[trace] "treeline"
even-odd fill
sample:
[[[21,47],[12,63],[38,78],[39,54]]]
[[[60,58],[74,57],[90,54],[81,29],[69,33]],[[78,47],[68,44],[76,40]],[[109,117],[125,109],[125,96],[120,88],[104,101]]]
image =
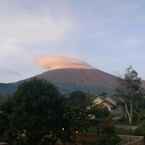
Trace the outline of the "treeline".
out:
[[[0,141],[6,142],[10,145],[55,145],[56,143],[60,143],[64,144],[68,143],[72,143],[76,144],[76,140],[78,135],[89,132],[94,132],[97,136],[97,141],[96,145],[116,145],[120,140],[116,133],[114,126],[114,122],[112,119],[112,113],[106,108],[101,105],[94,104],[94,99],[97,97],[80,91],[76,91],[66,95],[62,95],[56,87],[52,84],[44,80],[33,79],[20,84],[17,90],[13,96],[9,97],[6,101],[2,101],[0,105]],[[123,78],[119,79],[120,86],[116,90],[113,97],[117,103],[117,105],[122,106],[122,117],[119,121],[120,124],[126,123],[130,125],[142,122],[142,126],[137,130],[139,134],[145,135],[145,114],[144,116],[145,108],[145,90],[143,84],[143,82],[136,71],[131,67],[129,67],[126,72]],[[95,132],[91,131],[95,129]],[[105,93],[105,98],[107,95]]]
[[[116,135],[114,130],[110,113],[105,109],[98,108],[92,104],[92,97],[85,93],[78,91],[69,94],[69,97],[63,96],[54,85],[44,80],[33,79],[25,82],[19,86],[15,94],[6,101],[0,105],[0,133],[1,141],[7,142],[11,145],[54,145],[59,142],[64,144],[69,143],[75,143],[77,135],[89,131],[90,127],[94,126],[97,130],[98,138],[98,145],[111,145],[116,144],[119,140],[118,136]]]

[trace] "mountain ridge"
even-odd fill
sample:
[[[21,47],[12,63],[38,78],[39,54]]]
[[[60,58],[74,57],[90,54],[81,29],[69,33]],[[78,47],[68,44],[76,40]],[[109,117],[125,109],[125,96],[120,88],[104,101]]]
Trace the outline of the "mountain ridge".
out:
[[[6,84],[0,83],[0,94],[10,94],[14,93],[18,85],[19,84],[26,80],[28,80],[34,78],[43,79],[49,81],[58,87],[61,92],[64,93],[69,93],[76,90],[81,90],[85,92],[91,92],[89,93],[99,94],[103,92],[109,93],[109,94],[114,91],[118,84],[118,80],[119,78],[113,75],[106,72],[102,71],[98,69],[90,68],[91,69],[79,68],[59,68],[61,69],[56,69],[50,70],[29,78],[27,79],[12,83],[8,83]]]

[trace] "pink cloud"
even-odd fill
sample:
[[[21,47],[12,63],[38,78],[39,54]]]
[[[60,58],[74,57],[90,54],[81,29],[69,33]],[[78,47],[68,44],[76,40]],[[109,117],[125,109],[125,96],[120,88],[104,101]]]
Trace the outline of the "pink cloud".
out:
[[[86,63],[81,61],[81,60],[73,58],[61,56],[46,56],[42,57],[38,59],[37,60],[37,64],[43,68],[46,69],[56,69],[71,68],[79,68],[88,69],[93,68],[88,64]]]

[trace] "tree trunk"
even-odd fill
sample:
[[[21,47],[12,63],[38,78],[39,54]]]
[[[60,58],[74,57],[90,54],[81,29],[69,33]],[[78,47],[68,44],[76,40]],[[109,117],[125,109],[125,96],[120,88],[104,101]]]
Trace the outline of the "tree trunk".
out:
[[[129,125],[132,125],[133,117],[133,105],[131,101],[128,106],[127,102],[126,104],[125,102],[125,112],[127,116]]]

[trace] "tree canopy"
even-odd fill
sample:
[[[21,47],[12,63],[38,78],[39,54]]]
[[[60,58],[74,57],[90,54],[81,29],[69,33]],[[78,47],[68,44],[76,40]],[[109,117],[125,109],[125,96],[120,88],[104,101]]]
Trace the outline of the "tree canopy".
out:
[[[8,141],[11,141],[11,145],[13,143],[24,135],[29,143],[30,144],[34,144],[40,143],[40,141],[46,136],[44,135],[48,135],[51,133],[52,136],[56,136],[56,130],[61,130],[63,125],[61,121],[63,112],[64,112],[63,104],[63,100],[59,92],[56,87],[46,81],[42,80],[32,79],[34,80],[24,82],[24,83],[19,86],[13,98],[12,98],[1,106],[1,110],[2,114],[1,117],[5,118],[7,126],[7,130],[5,130],[6,135],[7,133]],[[53,137],[54,141],[55,143],[55,137]]]
[[[17,90],[13,97],[0,106],[1,113],[0,116],[0,126],[1,136],[8,142],[13,145],[19,144],[21,145],[25,144],[34,145],[45,145],[45,143],[54,144],[59,140],[63,142],[70,142],[74,141],[75,131],[82,131],[82,129],[85,129],[87,117],[86,110],[80,110],[72,105],[66,105],[66,99],[61,95],[56,87],[50,83],[44,80],[33,79],[25,82],[20,85]]]
[[[55,145],[57,141],[62,141],[60,142],[66,143],[70,142],[75,143],[77,133],[82,133],[86,131],[92,125],[92,121],[89,115],[93,115],[95,116],[94,120],[95,122],[94,126],[99,127],[104,131],[103,135],[106,135],[99,141],[106,141],[104,138],[110,134],[109,138],[111,139],[111,133],[106,133],[106,127],[101,125],[101,122],[103,122],[103,125],[108,124],[108,119],[109,113],[105,110],[101,110],[98,108],[93,109],[92,107],[88,108],[88,104],[89,106],[91,101],[89,98],[88,94],[79,91],[71,93],[69,98],[65,98],[54,85],[44,80],[32,79],[33,80],[28,80],[22,83],[18,88],[16,92],[13,97],[9,98],[7,101],[0,105],[0,135],[3,139],[5,141],[12,145]]]
[[[144,99],[145,94],[145,90],[144,90],[142,81],[140,77],[139,77],[137,72],[131,67],[128,67],[124,76],[124,78],[119,80],[120,82],[120,86],[116,91],[116,96],[120,98],[121,98],[121,102],[123,103],[125,112],[125,116],[128,118],[129,124],[132,124],[133,120],[135,116],[134,115],[139,113],[140,112],[144,109],[145,101],[145,97]]]

